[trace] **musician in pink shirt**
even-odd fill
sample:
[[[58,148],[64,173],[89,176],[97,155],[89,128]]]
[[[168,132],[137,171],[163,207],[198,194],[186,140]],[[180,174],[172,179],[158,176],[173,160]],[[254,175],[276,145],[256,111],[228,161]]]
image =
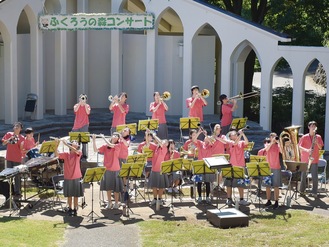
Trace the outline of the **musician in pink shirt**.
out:
[[[78,149],[80,148],[78,142],[74,141],[70,143],[64,140],[63,139],[63,144],[69,148],[69,152],[64,152],[58,153],[58,150],[55,150],[55,155],[60,159],[64,160],[64,183],[63,187],[64,191],[64,195],[67,199],[69,210],[68,212],[69,216],[76,216],[78,208],[78,198],[83,196],[83,191],[81,181],[80,182],[82,175],[80,165],[80,160],[83,153]],[[73,200],[73,208],[72,205],[72,198]],[[56,141],[59,142],[59,140]]]
[[[96,136],[94,135],[92,136],[94,152],[97,152],[104,155],[104,166],[106,169],[106,171],[101,182],[100,191],[107,191],[108,203],[106,207],[108,209],[112,208],[112,203],[111,198],[112,190],[114,194],[115,203],[113,207],[114,209],[118,209],[120,207],[119,202],[119,195],[123,190],[123,184],[122,180],[119,176],[120,168],[119,156],[120,152],[121,144],[119,143],[120,135],[118,132],[114,132],[108,141],[104,136],[102,137],[105,142],[106,143],[99,148],[97,148],[96,143]]]
[[[217,123],[214,127],[214,132],[213,136],[214,140],[212,144],[212,151],[211,155],[221,154],[225,154],[225,145],[227,144],[226,137],[226,136],[221,134],[221,126],[218,124]]]
[[[126,124],[126,115],[128,114],[129,110],[129,106],[130,105],[126,104],[127,97],[127,93],[123,92],[118,96],[114,96],[109,107],[109,110],[113,112],[113,116],[112,123],[111,133],[115,132],[118,125],[121,125]]]
[[[131,131],[129,127],[125,127],[121,132],[120,134],[121,134],[119,142],[120,146],[119,160],[120,164],[120,169],[122,166],[122,164],[126,163],[129,152],[130,139],[130,135]],[[127,179],[125,178],[123,178],[124,190],[124,192],[126,192],[127,182],[126,183]]]
[[[149,145],[152,141],[153,139],[153,135],[150,133],[145,132],[145,134],[144,141],[139,144],[137,148],[137,152],[140,153],[145,153],[145,150],[148,149],[149,149]],[[152,157],[148,157],[147,159],[147,163],[145,164],[144,171],[144,175],[147,180],[149,177],[150,172],[152,167]]]
[[[91,108],[89,104],[87,104],[87,95],[82,93],[79,97],[79,103],[75,104],[73,108],[75,116],[74,124],[72,130],[72,132],[88,132],[89,130],[89,117],[91,110]],[[82,159],[86,159],[88,155],[87,144],[83,142],[82,147]]]
[[[25,141],[24,140],[24,136],[20,134],[21,131],[23,127],[22,123],[16,121],[13,125],[13,132],[8,132],[3,136],[2,140],[2,144],[7,146],[6,157],[7,168],[13,168],[16,166],[20,165],[22,161],[22,156],[20,148],[21,142]],[[15,184],[14,189],[14,194],[20,197],[21,193],[21,180],[20,175],[16,175],[14,181]]]
[[[309,171],[312,177],[312,192],[308,195],[316,198],[318,189],[318,172],[319,152],[324,145],[322,138],[319,134],[316,133],[317,129],[317,123],[314,121],[310,121],[308,124],[309,133],[306,134],[301,137],[298,144],[299,149],[301,152],[301,162],[307,163],[309,167]],[[306,182],[307,172],[301,172],[300,192],[304,194],[306,187]]]
[[[186,105],[188,109],[189,107],[189,117],[199,117],[201,124],[203,121],[203,107],[206,106],[207,106],[207,101],[201,95],[199,91],[199,87],[196,85],[195,85],[191,87],[191,90],[192,96],[186,99]]]
[[[152,119],[157,119],[159,120],[159,124],[158,128],[157,135],[160,139],[167,139],[168,137],[168,130],[166,121],[165,112],[168,111],[168,107],[164,100],[161,97],[159,92],[154,92],[153,97],[154,95],[154,103],[153,101],[150,105],[150,112],[152,112]]]
[[[181,184],[182,180],[181,179],[181,171],[174,171],[170,174],[169,179],[169,181],[171,185],[168,189],[168,193],[179,193],[179,191],[177,187]],[[180,158],[180,153],[176,150],[175,145],[175,141],[171,139],[169,140],[168,141],[168,145],[167,147],[168,151],[165,157],[164,161],[166,161]]]
[[[157,199],[158,200],[161,206],[163,204],[162,199],[163,192],[165,188],[169,187],[169,182],[167,174],[162,174],[161,171],[161,164],[165,159],[165,157],[167,153],[167,149],[168,141],[166,140],[162,140],[153,133],[153,137],[157,144],[153,143],[149,143],[149,147],[153,152],[152,163],[152,167],[149,182],[152,189],[154,198],[150,204],[150,205],[154,205],[157,203]],[[149,129],[145,131],[149,132]]]
[[[271,133],[269,137],[265,139],[264,144],[265,147],[258,152],[258,155],[266,156],[266,159],[270,166],[272,175],[271,178],[271,185],[266,185],[266,193],[267,201],[264,207],[268,207],[272,205],[271,200],[271,186],[274,188],[274,198],[275,202],[273,206],[273,209],[277,209],[279,207],[278,203],[279,197],[279,188],[282,184],[281,173],[281,168],[280,161],[279,157],[281,152],[281,148],[279,144],[278,143],[278,138],[276,133]]]
[[[229,145],[230,153],[230,162],[232,166],[245,167],[245,165],[244,148],[247,147],[249,142],[248,139],[242,130],[237,131],[233,130],[228,133],[229,139],[231,139],[227,141]],[[248,205],[249,203],[243,198],[244,196],[244,191],[245,185],[244,183],[240,184],[238,184],[238,179],[235,178],[231,179],[226,178],[224,184],[227,188],[227,200],[226,204],[230,206],[233,205],[232,196],[232,187],[237,187],[239,192],[240,199],[239,204],[244,205]]]
[[[220,125],[221,123],[222,132],[221,133],[225,135],[230,131],[230,126],[232,122],[233,118],[233,113],[237,108],[237,101],[234,99],[228,99],[226,95],[225,94],[221,94],[219,98],[221,103],[221,118]]]
[[[21,143],[20,147],[22,154],[22,158],[24,162],[24,163],[29,159],[34,158],[40,155],[36,152],[37,150],[38,149],[34,150],[39,143],[35,141],[34,136],[33,138],[34,131],[31,127],[25,129],[25,135],[26,135],[23,142]]]

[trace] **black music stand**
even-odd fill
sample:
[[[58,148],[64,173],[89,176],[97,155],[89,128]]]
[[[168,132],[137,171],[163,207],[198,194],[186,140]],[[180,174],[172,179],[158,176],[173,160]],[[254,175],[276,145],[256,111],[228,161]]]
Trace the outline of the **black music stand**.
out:
[[[286,165],[287,169],[288,170],[292,172],[292,177],[291,181],[294,181],[295,183],[295,189],[290,199],[293,199],[294,195],[295,197],[294,201],[299,204],[297,201],[298,187],[298,181],[301,174],[301,172],[307,172],[308,166],[308,164],[303,162],[299,162],[293,161],[284,160],[284,164]]]
[[[131,123],[129,124],[117,125],[116,130],[117,132],[121,132],[124,128],[129,128],[130,130],[130,134],[131,136],[135,136],[137,133],[137,124],[135,123]]]
[[[177,158],[179,159],[174,159],[166,161],[163,161],[161,164],[161,174],[171,174],[174,172],[181,171],[183,168],[183,159],[181,158]],[[170,207],[173,213],[174,214],[175,214],[173,200],[173,193],[171,193],[171,202]]]
[[[119,177],[129,179],[133,178],[132,179],[136,180],[137,178],[141,178],[143,170],[144,164],[145,163],[123,163],[121,169],[119,173]],[[127,191],[126,192],[124,196],[124,201],[126,201],[127,202],[126,207],[126,215],[123,215],[129,218],[130,218],[129,210],[132,214],[134,214],[129,205],[129,195]],[[140,193],[139,191],[138,193],[143,197]],[[134,190],[137,191],[137,190],[138,189]]]
[[[88,132],[69,132],[70,141],[72,142],[73,141],[77,141],[79,144],[82,143],[84,144],[90,142],[90,133]]]
[[[195,160],[197,161],[192,161],[192,170],[194,175],[203,175],[203,179],[204,178],[206,174],[214,174],[216,173],[216,169],[210,168],[208,166],[204,160]]]
[[[45,141],[47,142],[43,142],[40,148],[39,152],[40,154],[43,153],[53,153],[57,150],[58,144],[56,141]]]
[[[258,179],[257,191],[257,195],[259,204],[259,209],[260,211],[261,195],[261,188],[262,178],[266,176],[270,176],[271,174],[271,170],[268,162],[248,162],[250,163],[246,163],[246,165],[248,172],[248,176],[254,178]]]
[[[151,130],[157,130],[159,125],[159,120],[157,119],[148,119],[146,120],[139,120],[138,126],[138,130],[141,131],[148,129]]]
[[[225,178],[230,180],[231,182],[231,187],[233,187],[233,179],[245,179],[245,175],[244,168],[246,167],[232,166],[230,167],[226,167],[222,169],[222,176]],[[224,205],[223,208],[225,205],[224,203]]]
[[[93,183],[96,182],[100,182],[102,179],[106,170],[106,168],[104,167],[97,167],[93,168],[87,168],[83,179],[83,183],[89,183],[92,187],[92,208],[91,212],[86,216],[91,218],[86,222],[92,221],[91,222],[93,223],[97,221],[95,220],[94,219],[94,214],[98,217],[99,217],[94,211],[93,207],[94,197],[94,188]]]
[[[246,127],[247,120],[248,118],[246,117],[244,118],[234,118],[232,121],[230,128],[230,130],[233,129],[238,131],[239,130],[245,127]]]

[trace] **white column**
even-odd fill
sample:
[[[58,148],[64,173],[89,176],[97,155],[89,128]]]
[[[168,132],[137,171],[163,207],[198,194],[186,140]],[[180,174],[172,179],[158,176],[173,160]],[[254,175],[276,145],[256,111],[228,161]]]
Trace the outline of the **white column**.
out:
[[[11,40],[4,40],[4,73],[5,107],[5,124],[11,124],[18,120],[18,108],[17,110],[18,105],[17,94],[18,96],[17,89],[17,51],[16,26],[10,30],[10,34]]]
[[[149,112],[149,105],[153,100],[153,95],[155,88],[155,65],[156,55],[155,57],[156,44],[157,28],[156,28],[152,30],[147,30],[147,41],[146,48],[147,46],[146,59],[146,105],[145,112],[148,117],[152,114]]]
[[[271,73],[271,65],[264,62],[262,65],[261,72],[261,83],[260,96],[261,94],[260,101],[260,117],[259,122],[263,129],[267,130],[271,130],[272,112],[272,94],[273,76]]]
[[[43,68],[43,42],[42,31],[38,29],[38,25],[31,25],[31,35],[30,33],[31,41],[31,92],[34,93],[38,96],[36,112],[34,118],[38,120],[43,119],[44,107],[44,91]]]
[[[83,31],[79,30],[81,31],[77,31],[77,98],[80,94],[84,93],[88,95],[88,88],[89,90],[88,81],[89,76],[88,73],[88,31]],[[77,5],[78,14],[79,13],[88,13],[88,0],[78,0]]]
[[[222,45],[222,50],[221,69],[221,83],[220,94],[225,94],[229,97],[232,96],[231,87],[231,61],[230,56],[231,58],[231,53],[229,53],[227,49],[224,48],[226,47],[223,43]]]
[[[189,36],[187,31],[184,31],[184,36],[183,41],[184,39],[183,59],[183,83],[182,94],[183,92],[182,99],[182,105],[183,103],[182,112],[182,116],[187,118],[189,110],[186,106],[186,99],[190,97],[191,95],[192,77],[192,38],[190,34]]]
[[[232,93],[227,97],[231,97],[237,95],[241,92],[243,93],[244,91],[244,66],[245,62],[240,61],[236,61],[235,64],[232,64],[233,69],[232,80]],[[236,103],[238,104],[238,108],[236,110],[233,114],[237,117],[244,117],[243,114],[243,100],[240,100]]]
[[[325,121],[324,132],[326,135],[322,137],[324,140],[324,148],[325,150],[329,150],[329,98],[328,94],[329,92],[328,85],[327,87],[326,98],[326,102],[325,117]],[[328,77],[327,75],[327,80],[326,84],[327,86],[328,84]]]
[[[294,69],[293,70],[293,85],[292,114],[292,125],[301,125],[303,126],[304,118],[305,93],[305,75],[302,67],[298,67]],[[303,133],[303,127],[299,130]]]

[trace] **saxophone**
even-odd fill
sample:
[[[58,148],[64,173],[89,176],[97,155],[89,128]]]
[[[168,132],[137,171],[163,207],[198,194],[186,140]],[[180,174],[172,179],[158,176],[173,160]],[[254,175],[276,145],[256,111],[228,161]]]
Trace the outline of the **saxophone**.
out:
[[[314,148],[316,140],[316,136],[317,126],[314,130],[314,134],[312,139],[311,150],[310,154],[309,154],[308,169],[309,170],[312,163],[314,159],[312,156],[314,151]]]

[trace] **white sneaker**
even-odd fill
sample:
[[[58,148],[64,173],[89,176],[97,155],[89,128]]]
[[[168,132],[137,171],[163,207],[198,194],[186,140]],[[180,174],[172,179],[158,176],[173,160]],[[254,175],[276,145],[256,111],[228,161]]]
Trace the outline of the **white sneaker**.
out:
[[[200,197],[198,197],[197,202],[197,203],[201,203],[202,202],[202,198]]]
[[[211,204],[211,198],[209,197],[206,198],[206,203],[209,204]]]
[[[241,205],[245,205],[243,206],[249,205],[249,201],[248,203],[247,201],[243,199],[244,200],[240,200],[239,203]]]
[[[112,207],[112,203],[110,202],[106,204],[105,209],[111,209]]]
[[[157,200],[155,199],[153,199],[150,203],[151,206],[156,204]]]
[[[168,190],[168,193],[172,193],[173,191],[173,189],[172,188],[168,188],[167,192]]]
[[[113,209],[117,209],[121,206],[120,205],[119,203],[115,203],[113,207]]]
[[[175,187],[171,190],[173,190],[173,192],[178,194],[179,192],[179,190]]]

